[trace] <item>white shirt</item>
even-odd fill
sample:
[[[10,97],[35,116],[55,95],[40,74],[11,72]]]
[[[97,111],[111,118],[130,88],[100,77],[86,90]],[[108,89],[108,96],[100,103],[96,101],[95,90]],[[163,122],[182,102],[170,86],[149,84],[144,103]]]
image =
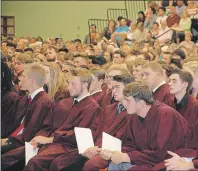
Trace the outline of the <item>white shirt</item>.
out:
[[[153,93],[161,86],[167,83],[163,80],[154,90],[153,88]]]
[[[94,92],[90,93],[90,95],[92,95],[99,92],[102,92],[102,89],[101,89],[99,90],[98,90]]]
[[[166,16],[158,16],[156,21],[159,25],[160,29],[161,27],[161,23],[160,22],[167,19],[169,17],[165,15]]]
[[[29,95],[31,98],[32,101],[34,98],[39,92],[44,91],[43,87],[42,87],[38,89],[33,92],[34,93],[29,94]]]
[[[88,93],[88,94],[80,98],[74,98],[74,102],[76,100],[79,102],[85,98],[86,97],[90,96],[90,93]]]
[[[172,38],[172,36],[173,32],[171,31],[167,31],[171,29],[170,28],[169,27],[163,28],[165,29],[161,28],[159,30],[159,35],[158,33],[157,37],[160,37],[156,39],[160,41],[159,42],[163,41],[167,39],[171,40]],[[160,36],[161,35],[163,36]]]

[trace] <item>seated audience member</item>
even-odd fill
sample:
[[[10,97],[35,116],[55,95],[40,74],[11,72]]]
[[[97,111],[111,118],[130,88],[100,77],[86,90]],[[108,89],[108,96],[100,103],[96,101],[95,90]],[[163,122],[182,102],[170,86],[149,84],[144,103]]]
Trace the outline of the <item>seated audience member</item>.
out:
[[[171,41],[172,39],[173,34],[172,30],[169,30],[171,29],[167,26],[167,22],[166,20],[162,20],[161,23],[161,28],[159,29],[159,33],[157,38],[155,38],[159,41],[160,45],[163,45]]]
[[[2,124],[4,123],[5,125],[7,124],[6,121],[8,121],[9,123],[10,118],[11,118],[16,106],[17,106],[18,102],[20,99],[19,95],[14,91],[12,81],[11,71],[8,66],[5,62],[1,61],[1,124],[2,122],[1,127],[5,126]],[[1,137],[5,138],[3,137],[7,136],[5,134],[6,129],[5,131],[2,127],[1,130]]]
[[[153,100],[151,91],[148,85],[142,82],[138,81],[133,83],[128,84],[124,89],[124,94],[125,98],[124,103],[128,114],[133,114],[129,125],[127,129],[127,137],[126,144],[122,148],[122,152],[109,152],[101,149],[100,155],[103,159],[107,160],[111,160],[108,169],[109,171],[118,170],[151,170],[157,164],[162,162],[169,157],[166,152],[169,150],[175,151],[181,148],[185,145],[186,136],[188,135],[189,131],[188,125],[184,118],[176,111],[172,108],[162,103]]]
[[[56,102],[57,102],[66,98],[69,98],[70,96],[67,87],[68,86],[65,78],[64,75],[61,70],[58,64],[53,62],[50,62],[43,65],[45,69],[47,74],[47,78],[45,83],[47,86],[49,96]]]
[[[79,67],[85,65],[83,66],[88,66],[88,56],[84,54],[76,54],[75,56],[74,54],[74,58],[73,62],[76,67]]]
[[[67,53],[69,52],[67,48],[61,48],[63,49],[59,49],[58,56],[58,60],[59,62],[63,61]]]
[[[173,52],[171,60],[171,65],[175,67],[175,66],[179,68],[182,68],[182,61],[186,58],[185,54],[182,50],[178,49],[177,49]]]
[[[34,52],[32,48],[26,48],[25,50],[24,48],[24,53],[25,53],[31,56],[31,58],[34,54]]]
[[[156,22],[157,17],[156,12],[157,11],[153,8],[150,8],[148,12],[148,16],[147,14],[144,24],[144,28],[151,30],[149,29],[151,29],[154,22]]]
[[[47,51],[48,47],[49,49],[50,43],[47,41],[43,41],[42,46],[41,53],[45,55]]]
[[[50,109],[53,107],[54,103],[50,97],[50,96],[45,93],[43,87],[46,77],[46,73],[44,68],[38,64],[31,64],[26,67],[23,73],[20,77],[20,83],[21,89],[29,91],[29,95],[27,95],[20,99],[16,109],[13,114],[12,118],[9,122],[9,125],[5,124],[3,128],[5,127],[8,138],[2,139],[2,145],[1,152],[4,153],[24,145],[24,144],[32,139],[41,128],[43,122],[49,113]]]
[[[143,11],[139,11],[138,14],[137,23],[141,22],[144,23],[146,17]]]
[[[192,61],[190,62],[184,63],[183,68],[185,70],[186,70],[191,73],[191,74],[193,78],[192,89],[193,87],[192,94],[193,96],[198,99],[197,96],[198,98],[198,87],[197,89],[198,81],[198,61]]]
[[[178,69],[174,69],[170,77],[170,81],[169,83],[170,89],[170,93],[175,95],[175,107],[178,112],[186,119],[190,127],[194,128],[196,123],[198,120],[198,114],[197,116],[198,110],[198,100],[191,95],[189,95],[189,91],[192,85],[193,79],[192,75],[188,72],[183,70]]]
[[[143,27],[144,23],[143,22],[139,22],[137,25],[137,29],[139,33],[138,36],[139,34],[137,41],[137,42],[141,42],[145,40],[146,35],[147,31],[148,30]]]
[[[56,47],[54,46],[49,46],[46,51],[46,58],[48,62],[58,62],[58,51]]]
[[[130,26],[130,28],[128,32],[127,33],[127,37],[126,41],[128,42],[129,41],[133,42],[138,39],[138,35],[139,33],[137,29],[136,30],[137,24],[135,23],[131,23]]]
[[[24,39],[20,39],[18,43],[17,44],[17,49],[19,49],[23,51],[24,51],[24,50],[26,47],[25,43],[26,45],[26,40]]]
[[[19,56],[19,55],[24,53],[24,51],[20,49],[16,49],[14,52],[14,56],[17,57],[15,56]]]
[[[181,15],[186,8],[185,3],[184,5],[184,0],[177,0],[176,13],[178,16],[182,16]]]
[[[126,18],[122,18],[120,22],[120,24],[116,29],[113,35],[117,36],[116,37],[116,39],[120,45],[121,42],[121,45],[126,38],[128,30],[129,32],[129,27],[127,25],[127,19]]]
[[[198,11],[197,6],[196,8],[195,0],[190,0],[187,2],[188,4],[186,8],[187,11],[189,16],[191,17],[189,18],[193,18],[194,16]]]
[[[135,81],[142,80],[143,75],[141,74],[143,74],[142,71],[143,66],[147,63],[147,61],[143,59],[135,59],[133,67],[133,76],[135,80]]]
[[[97,32],[96,27],[96,25],[94,24],[92,24],[89,29],[90,29],[90,30],[89,34],[86,35],[84,40],[84,44],[97,44],[98,40],[99,42],[100,36],[99,32]]]
[[[160,28],[161,26],[161,22],[162,20],[166,20],[167,19],[166,12],[166,8],[164,7],[160,7],[158,12],[158,16],[156,20],[156,21],[159,25]]]
[[[34,55],[33,59],[35,63],[38,63],[43,64],[47,62],[46,57],[42,54],[37,54],[35,55]]]
[[[196,49],[196,46],[194,42],[190,40],[192,39],[192,33],[188,31],[187,31],[183,33],[185,34],[185,40],[180,43],[179,46],[183,46],[187,48],[188,52],[192,51],[195,47]]]
[[[122,65],[115,64],[113,65],[106,71],[106,75],[105,82],[107,85],[107,89],[103,98],[101,104],[102,108],[106,108],[105,107],[116,102],[112,95],[112,80],[113,76],[118,75],[125,74],[129,73],[129,71],[123,67],[120,66]]]
[[[108,27],[105,27],[101,35],[101,37],[105,37],[108,41],[110,39],[112,34],[113,34],[116,29],[116,21],[114,20],[110,20],[108,23]]]
[[[117,103],[110,105],[103,110],[101,116],[100,122],[95,135],[94,136],[95,147],[88,148],[82,155],[86,158],[86,162],[83,168],[83,170],[98,170],[107,167],[109,162],[101,158],[97,150],[101,147],[102,143],[102,131],[122,140],[122,144],[124,144],[126,139],[126,130],[127,126],[130,122],[130,115],[128,115],[123,105],[124,98],[123,91],[124,87],[128,84],[134,81],[132,75],[128,74],[124,74],[122,75],[117,75],[113,77],[112,85],[113,87],[112,92],[115,99],[118,103]]]
[[[89,90],[90,94],[95,101],[96,101],[100,106],[104,95],[104,93],[102,91],[102,86],[104,83],[105,75],[105,71],[102,69],[93,69],[91,70],[92,76],[92,78],[90,88]]]
[[[168,84],[170,80],[169,78],[172,73],[172,71],[174,68],[168,64],[161,64],[161,65],[163,69],[163,74],[164,72],[163,76],[164,74],[164,79],[166,82]]]
[[[29,160],[24,170],[60,170],[65,167],[68,163],[72,163],[76,155],[78,155],[77,146],[74,130],[75,127],[79,127],[90,128],[94,133],[98,126],[95,120],[99,117],[98,115],[100,112],[100,108],[90,95],[89,92],[89,88],[91,81],[91,72],[86,69],[79,68],[74,70],[68,80],[69,84],[68,88],[71,96],[71,98],[66,99],[59,102],[54,106],[46,119],[43,124],[42,128],[30,142],[34,147],[40,146],[38,154]],[[7,153],[2,156],[2,168],[5,169],[12,166],[16,163],[24,159],[25,155],[25,151],[24,147],[13,152]],[[66,161],[64,156],[68,157],[68,155],[73,157]],[[57,169],[52,168],[56,163],[58,167]]]
[[[166,64],[170,65],[171,63],[171,59],[172,53],[171,52],[167,52],[167,51],[163,53],[162,58],[162,62],[163,60]]]
[[[151,89],[153,93],[153,98],[172,107],[174,107],[174,95],[170,94],[169,87],[165,80],[164,79],[163,69],[161,65],[157,62],[154,61],[147,63],[143,66],[143,78],[149,86]]]
[[[180,19],[180,15],[179,17],[176,13],[176,8],[175,7],[171,7],[170,10],[170,14],[168,16],[166,22],[167,20],[167,24],[170,29],[172,26],[175,27],[179,25]]]
[[[159,24],[156,22],[154,22],[152,28],[151,32],[152,36],[154,39],[158,37],[159,33]]]
[[[113,54],[113,63],[117,64],[121,64],[124,63],[125,59],[125,53],[121,50],[116,50]]]

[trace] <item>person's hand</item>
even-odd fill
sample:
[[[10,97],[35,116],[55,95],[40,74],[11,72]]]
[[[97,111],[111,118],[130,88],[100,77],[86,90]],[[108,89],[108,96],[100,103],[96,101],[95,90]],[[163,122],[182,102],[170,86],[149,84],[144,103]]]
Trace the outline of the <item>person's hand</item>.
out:
[[[112,155],[112,152],[107,150],[98,149],[97,151],[99,152],[100,157],[104,159],[105,160],[110,160]]]
[[[98,150],[98,146],[93,146],[95,147],[91,147],[89,148],[82,154],[83,156],[88,158],[89,159],[93,158],[92,157],[97,155],[98,154],[99,154]]]
[[[6,141],[9,139],[5,138],[3,139],[1,139],[1,146],[5,146],[6,145]]]
[[[115,152],[111,155],[111,159],[114,164],[119,164],[123,162],[127,162],[130,163],[130,159],[128,155],[125,153],[119,152]]]
[[[165,165],[167,169],[166,169],[167,171],[172,170],[189,170],[194,168],[194,166],[192,162],[190,162],[186,163],[185,160],[175,153],[174,153],[170,151],[168,151],[168,155],[169,153],[172,157],[172,158],[165,160]]]
[[[30,142],[30,144],[32,144],[34,148],[38,147],[40,144],[44,144],[42,145],[47,144],[48,144],[53,142],[53,138],[51,137],[37,136],[33,138]]]

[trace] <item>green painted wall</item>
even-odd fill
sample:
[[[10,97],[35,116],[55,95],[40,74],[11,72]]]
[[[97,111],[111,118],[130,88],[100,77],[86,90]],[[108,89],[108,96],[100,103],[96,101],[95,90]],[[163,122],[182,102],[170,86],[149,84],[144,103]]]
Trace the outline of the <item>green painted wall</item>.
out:
[[[40,35],[44,38],[61,36],[66,40],[68,40],[76,38],[78,34],[78,26],[79,28],[79,37],[83,40],[86,33],[88,33],[88,25],[87,23],[89,18],[94,18],[103,19],[107,18],[106,13],[107,8],[124,8],[124,1],[46,1],[48,2],[43,1],[39,2],[40,1],[2,1],[2,15],[9,16],[15,16],[15,27],[16,25],[15,32],[17,37],[22,36],[36,36]]]

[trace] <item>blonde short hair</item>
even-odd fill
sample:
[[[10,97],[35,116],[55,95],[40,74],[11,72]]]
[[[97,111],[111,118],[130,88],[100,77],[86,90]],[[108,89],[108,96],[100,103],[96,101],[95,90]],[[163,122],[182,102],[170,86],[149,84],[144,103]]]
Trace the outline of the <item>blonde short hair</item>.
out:
[[[90,87],[92,78],[91,73],[88,69],[82,68],[78,68],[71,70],[71,75],[74,76],[80,77],[81,82],[89,84],[88,85],[88,90]]]
[[[46,73],[45,69],[42,65],[35,63],[31,64],[29,64],[25,67],[25,71],[29,77],[30,77],[34,78],[36,83],[39,87],[43,87],[44,83],[45,85],[46,77]]]
[[[183,65],[183,67],[186,67],[190,69],[190,71],[191,69],[194,74],[198,73],[198,62],[196,61],[190,61],[192,62],[188,62]]]
[[[144,66],[147,62],[146,60],[142,59],[135,59],[134,64],[135,67],[138,67],[140,64],[140,66]]]
[[[121,72],[121,74],[128,74],[129,72],[129,71],[126,64],[125,63],[123,64],[115,64],[111,65],[107,71],[108,74],[110,71],[117,70]]]
[[[15,60],[17,60],[25,64],[33,63],[33,59],[30,55],[23,53],[20,54],[15,57]]]
[[[152,71],[160,73],[160,75],[163,75],[163,69],[161,65],[157,62],[156,61],[152,61],[152,62],[147,63],[142,67],[145,68],[150,68]]]

